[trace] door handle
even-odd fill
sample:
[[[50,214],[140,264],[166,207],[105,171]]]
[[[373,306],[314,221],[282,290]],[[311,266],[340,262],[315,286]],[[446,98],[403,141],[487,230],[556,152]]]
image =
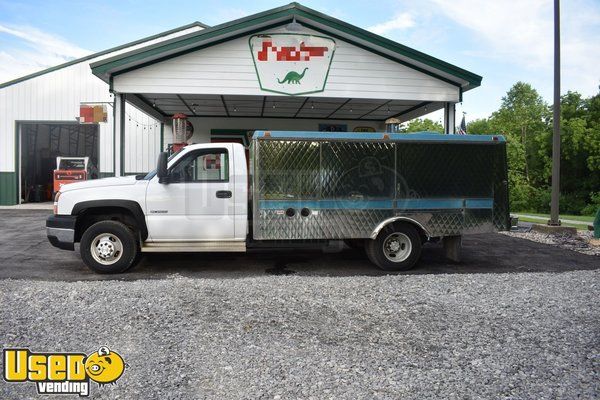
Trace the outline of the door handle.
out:
[[[221,190],[216,192],[216,197],[219,198],[231,198],[232,196],[232,192],[228,190]]]

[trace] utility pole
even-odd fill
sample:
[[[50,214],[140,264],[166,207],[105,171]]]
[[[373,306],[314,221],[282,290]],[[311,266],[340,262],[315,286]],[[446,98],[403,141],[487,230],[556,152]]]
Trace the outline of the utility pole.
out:
[[[560,177],[560,85],[560,7],[559,0],[554,0],[554,95],[553,118],[552,176],[551,207],[550,219],[548,222],[549,225],[556,226],[560,226],[559,213]]]

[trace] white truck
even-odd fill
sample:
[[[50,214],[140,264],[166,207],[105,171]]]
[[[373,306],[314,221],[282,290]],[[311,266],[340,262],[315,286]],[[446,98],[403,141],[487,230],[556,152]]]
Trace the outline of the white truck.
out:
[[[248,161],[244,146],[234,143],[210,143],[189,145],[171,156],[161,152],[156,169],[146,175],[102,179],[64,185],[55,198],[54,213],[46,221],[47,235],[51,244],[62,249],[74,250],[78,242],[83,261],[97,273],[116,273],[125,271],[133,265],[141,252],[243,252],[254,246],[285,246],[306,241],[317,243],[338,240],[363,247],[372,263],[386,270],[406,270],[417,264],[424,241],[442,239],[450,258],[458,259],[462,235],[509,229],[506,155],[505,142],[502,136],[417,134],[287,132],[256,131],[251,141]]]

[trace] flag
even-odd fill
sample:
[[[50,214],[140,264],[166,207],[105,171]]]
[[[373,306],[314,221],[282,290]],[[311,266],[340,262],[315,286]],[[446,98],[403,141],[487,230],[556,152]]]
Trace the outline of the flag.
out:
[[[462,135],[466,135],[467,133],[467,129],[466,124],[465,115],[463,112],[463,115],[461,123],[459,128],[457,134]]]

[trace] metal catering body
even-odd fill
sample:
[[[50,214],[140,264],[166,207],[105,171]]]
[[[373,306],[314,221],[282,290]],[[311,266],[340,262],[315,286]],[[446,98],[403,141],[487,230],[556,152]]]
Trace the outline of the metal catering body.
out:
[[[402,134],[366,133],[256,132],[251,143],[251,167],[254,240],[334,239],[374,239],[383,227],[395,221],[410,221],[420,227],[425,235],[431,237],[453,236],[509,229],[506,153],[504,137],[498,136],[451,136],[432,133]]]

